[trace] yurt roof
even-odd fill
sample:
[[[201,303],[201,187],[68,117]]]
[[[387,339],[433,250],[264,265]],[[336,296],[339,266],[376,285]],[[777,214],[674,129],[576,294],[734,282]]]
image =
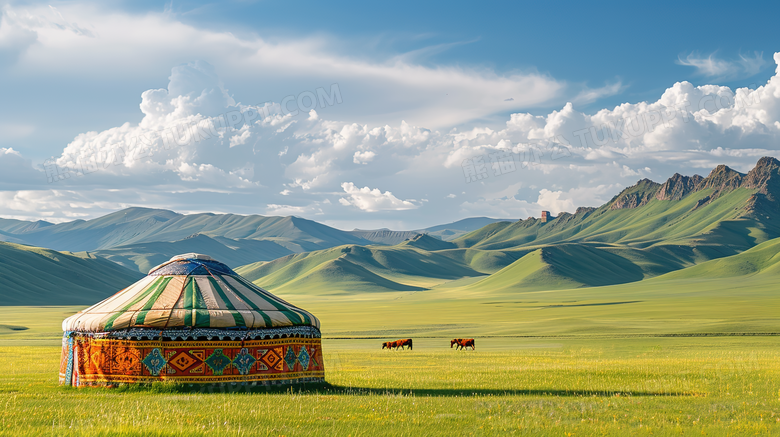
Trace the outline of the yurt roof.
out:
[[[64,320],[63,331],[104,332],[133,328],[174,329],[199,328],[238,329],[256,329],[301,326],[312,326],[319,329],[319,320],[311,314],[277,297],[237,274],[226,265],[202,254],[189,253],[175,256],[168,261],[151,269],[146,277],[106,299]]]

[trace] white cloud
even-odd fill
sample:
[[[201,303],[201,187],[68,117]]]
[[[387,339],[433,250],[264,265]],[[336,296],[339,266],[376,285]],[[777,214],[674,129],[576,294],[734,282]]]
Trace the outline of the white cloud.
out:
[[[600,185],[593,187],[579,187],[570,189],[567,191],[551,191],[547,189],[541,189],[536,203],[542,208],[551,212],[556,215],[565,212],[574,213],[578,207],[588,206],[593,207],[597,207],[607,202],[616,189],[620,189],[620,185]]]
[[[150,12],[140,15],[112,12],[99,6],[83,4],[62,4],[55,9],[44,5],[19,7],[5,6],[0,27],[0,62],[39,76],[55,70],[61,75],[96,80],[111,77],[120,80],[159,71],[160,66],[206,58],[212,65],[219,65],[230,79],[253,87],[259,96],[271,96],[281,101],[279,83],[342,84],[345,103],[329,110],[362,122],[397,123],[404,119],[416,124],[434,128],[475,120],[489,115],[548,104],[579,92],[582,86],[569,84],[538,72],[499,74],[487,69],[452,66],[424,66],[411,57],[394,57],[377,60],[369,59],[369,48],[363,58],[339,54],[345,42],[323,36],[295,39],[264,38],[260,35],[201,28],[182,22],[175,14]],[[319,111],[307,111],[310,120],[321,118]],[[307,90],[294,88],[281,92],[296,94]],[[219,96],[203,95],[204,100]]]
[[[49,190],[34,190],[0,191],[0,216],[25,220],[37,220],[42,219],[53,222],[59,222],[77,219],[94,217],[95,212],[106,213],[127,207],[127,203],[108,200],[105,192],[100,195],[94,192],[81,192],[73,190],[63,190],[51,189]]]
[[[613,96],[625,90],[626,86],[619,81],[609,84],[599,88],[592,89],[586,88],[581,91],[573,98],[573,102],[580,104],[584,104],[593,102],[605,97]]]
[[[752,54],[740,54],[738,60],[730,61],[717,58],[714,53],[706,57],[693,53],[689,54],[684,58],[680,56],[677,61],[678,64],[695,68],[700,75],[711,78],[724,79],[744,78],[753,76],[763,70],[767,63],[763,58],[763,52],[755,52]]]
[[[8,66],[17,62],[19,58],[25,54],[29,49],[38,39],[38,34],[33,30],[29,29],[17,22],[15,18],[15,14],[5,11],[0,18],[0,67]]]
[[[322,210],[316,202],[315,204],[304,206],[283,205],[277,204],[268,204],[264,213],[265,215],[276,216],[288,216],[292,215],[299,216],[316,216],[324,214]]]
[[[236,134],[230,137],[230,147],[233,147],[241,145],[246,144],[247,140],[251,137],[251,131],[248,129],[249,125],[246,125],[241,129],[240,134]]]
[[[378,189],[371,189],[368,187],[359,188],[349,181],[341,184],[344,192],[348,194],[350,198],[340,198],[339,202],[346,207],[351,205],[368,212],[395,210],[395,211],[413,209],[418,207],[413,202],[405,200],[401,200],[396,197],[389,191],[382,192]]]
[[[356,151],[353,156],[353,162],[357,164],[366,164],[374,159],[376,153],[372,151]]]
[[[537,215],[542,209],[571,212],[579,206],[597,206],[639,178],[649,177],[661,182],[676,172],[684,174],[703,173],[721,163],[746,172],[763,155],[777,155],[780,131],[780,74],[756,89],[731,89],[718,85],[694,86],[686,81],[673,84],[655,101],[628,103],[587,115],[572,102],[546,114],[511,113],[503,128],[489,127],[427,129],[407,122],[372,124],[333,120],[327,117],[295,117],[278,113],[279,103],[258,106],[238,104],[208,63],[196,62],[174,67],[167,88],[144,91],[141,101],[142,121],[77,135],[56,159],[61,168],[78,168],[87,173],[47,185],[45,172],[15,150],[0,148],[0,187],[4,201],[0,215],[62,219],[76,216],[93,217],[120,205],[142,205],[184,210],[220,210],[240,213],[293,214],[358,225],[365,219],[406,223],[409,230],[472,215],[517,218]],[[462,160],[481,155],[484,178],[467,183]],[[565,154],[553,155],[549,140],[568,145]],[[502,168],[495,160],[502,156],[517,157],[513,167]],[[344,181],[362,181],[363,188]]]

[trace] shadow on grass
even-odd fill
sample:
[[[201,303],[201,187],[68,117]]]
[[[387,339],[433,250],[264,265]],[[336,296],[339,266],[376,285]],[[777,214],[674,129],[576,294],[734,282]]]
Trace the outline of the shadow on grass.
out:
[[[114,393],[204,394],[264,394],[359,396],[373,395],[405,397],[473,397],[496,396],[535,396],[558,397],[640,397],[701,396],[701,393],[666,391],[634,391],[574,389],[570,390],[552,389],[520,389],[512,390],[490,389],[434,389],[353,387],[334,385],[327,383],[308,383],[289,385],[274,385],[208,384],[185,384],[164,382],[149,384],[123,384],[113,387],[86,388],[86,390],[109,390]],[[64,388],[64,390],[82,390],[84,389]]]

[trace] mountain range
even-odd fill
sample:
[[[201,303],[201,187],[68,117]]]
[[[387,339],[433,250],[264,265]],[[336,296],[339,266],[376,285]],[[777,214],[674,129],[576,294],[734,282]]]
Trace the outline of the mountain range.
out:
[[[391,247],[352,245],[288,256],[268,262],[260,262],[241,267],[237,270],[261,285],[287,293],[332,293],[429,289],[457,284],[470,292],[495,293],[520,289],[544,290],[612,285],[639,281],[677,271],[683,271],[709,261],[737,255],[780,237],[780,162],[773,158],[762,158],[749,173],[743,174],[719,165],[707,177],[675,175],[662,184],[645,179],[624,190],[599,208],[581,208],[548,220],[532,218],[510,222],[494,222],[448,242],[423,234]],[[770,244],[761,256],[770,254],[778,246]]]
[[[427,230],[410,231],[368,230],[344,231],[298,217],[285,217],[245,216],[229,214],[197,214],[185,215],[166,210],[133,207],[89,221],[81,220],[58,224],[43,221],[27,222],[18,220],[0,219],[0,241],[16,243],[62,251],[88,251],[116,262],[122,266],[143,272],[176,254],[198,251],[210,253],[232,266],[236,266],[258,261],[271,260],[290,254],[329,248],[345,244],[396,244]],[[436,226],[436,232],[447,232],[452,235],[477,229],[481,223],[497,222],[497,219],[475,218],[453,223],[450,230],[449,225]]]
[[[515,290],[546,290],[614,285],[672,276],[709,278],[716,272],[777,274],[777,254],[780,248],[780,161],[766,156],[746,175],[721,164],[704,177],[676,174],[661,184],[645,178],[597,208],[585,207],[553,217],[516,220],[474,218],[414,231],[368,230],[343,231],[299,217],[271,217],[224,214],[181,214],[161,209],[129,208],[97,219],[57,224],[0,219],[0,244],[10,260],[19,251],[16,275],[28,277],[55,258],[66,262],[75,275],[89,275],[90,268],[101,270],[116,279],[109,281],[95,272],[95,283],[72,291],[88,300],[96,293],[117,291],[116,282],[125,282],[176,254],[191,252],[207,253],[224,262],[259,285],[284,294],[352,295],[361,293],[414,292],[443,289],[485,294],[511,292]],[[22,281],[14,278],[2,296],[20,296]],[[43,279],[37,292],[45,294],[51,284]],[[112,284],[110,289],[100,288],[105,281]]]

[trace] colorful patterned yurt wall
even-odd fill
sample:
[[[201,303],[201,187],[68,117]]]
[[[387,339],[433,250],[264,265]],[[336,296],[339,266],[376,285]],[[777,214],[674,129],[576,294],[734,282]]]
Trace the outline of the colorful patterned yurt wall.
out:
[[[150,271],[148,276],[105,300],[66,319],[63,323],[64,332],[60,373],[60,383],[75,386],[145,383],[166,380],[187,383],[220,383],[233,382],[270,384],[324,381],[324,371],[318,319],[310,313],[279,298],[238,275],[225,265],[204,255],[187,254],[177,256]]]

